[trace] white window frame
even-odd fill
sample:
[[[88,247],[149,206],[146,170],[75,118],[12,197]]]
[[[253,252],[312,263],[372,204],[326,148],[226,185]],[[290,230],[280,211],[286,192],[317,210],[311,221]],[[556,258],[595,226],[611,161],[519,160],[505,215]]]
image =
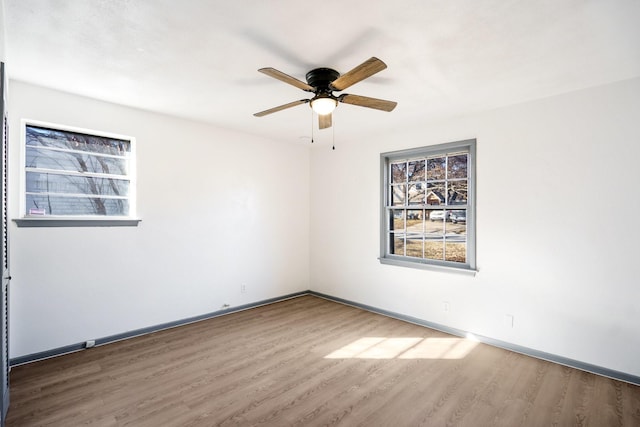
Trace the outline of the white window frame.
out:
[[[380,254],[379,261],[384,264],[431,270],[442,270],[476,274],[476,232],[475,217],[476,193],[475,189],[476,183],[476,139],[465,140],[423,147],[384,153],[380,155],[381,198],[380,207]],[[393,163],[456,153],[462,151],[468,151],[467,190],[467,202],[464,206],[466,213],[466,263],[392,254],[391,247],[393,240],[391,231],[392,209],[416,210],[425,209],[434,207],[426,204],[426,199],[424,205],[412,205],[406,196],[404,206],[392,206],[390,190],[391,184],[391,164]],[[445,199],[445,204],[437,206],[447,210],[459,210],[461,205],[450,205]]]
[[[137,226],[140,221],[136,216],[136,141],[134,137],[112,133],[28,119],[22,119],[21,123],[20,188],[19,218],[14,220],[19,227],[55,227],[112,226]],[[26,183],[27,172],[37,172],[39,169],[28,168],[26,164],[26,134],[28,126],[44,128],[65,132],[78,133],[97,137],[124,140],[130,143],[130,152],[125,156],[118,156],[100,155],[104,157],[113,157],[127,160],[127,175],[105,175],[101,177],[116,177],[129,182],[128,194],[126,198],[129,208],[128,215],[74,215],[28,214],[26,203],[27,198]],[[57,173],[70,176],[91,176],[100,177],[100,173],[87,173],[70,171],[66,173]],[[51,172],[47,169],[40,169],[43,172]],[[65,151],[63,148],[56,151]]]

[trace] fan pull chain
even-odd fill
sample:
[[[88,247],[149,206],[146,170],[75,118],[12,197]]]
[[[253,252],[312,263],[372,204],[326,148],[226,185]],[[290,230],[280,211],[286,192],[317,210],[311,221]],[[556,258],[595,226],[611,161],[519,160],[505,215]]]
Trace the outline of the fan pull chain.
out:
[[[332,118],[332,150],[336,151],[335,150],[335,113]]]
[[[314,141],[314,113],[312,108],[311,110],[311,142],[313,145]]]

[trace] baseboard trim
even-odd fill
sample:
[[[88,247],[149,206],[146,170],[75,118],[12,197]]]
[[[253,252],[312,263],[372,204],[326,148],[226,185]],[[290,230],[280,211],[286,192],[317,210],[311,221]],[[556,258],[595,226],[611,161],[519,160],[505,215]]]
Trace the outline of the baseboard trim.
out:
[[[0,415],[0,425],[4,426],[7,416],[8,409],[10,404],[10,398],[9,389],[4,390],[4,395],[2,398],[3,405],[2,408],[2,412]]]
[[[309,295],[309,291],[303,291],[258,301],[208,313],[179,320],[134,330],[101,338],[95,339],[95,346],[99,346],[155,332],[185,325],[196,322],[254,308],[306,295]],[[12,367],[75,352],[85,349],[85,343],[82,342],[22,356],[10,359],[10,366]]]
[[[196,322],[303,296],[310,295],[393,318],[461,337],[468,337],[471,333],[474,338],[483,343],[540,359],[545,360],[628,383],[640,386],[640,377],[626,373],[526,347],[496,339],[479,335],[466,331],[368,305],[310,290],[298,292],[212,312],[192,317],[96,339],[96,347],[127,339]],[[83,342],[10,359],[10,366],[12,367],[74,352],[86,349]]]
[[[417,318],[340,298],[314,291],[308,291],[308,294],[325,299],[404,321],[426,327],[460,337],[467,337],[471,335],[480,342],[493,346],[536,358],[556,363],[573,368],[603,376],[617,380],[640,386],[640,376],[637,376],[584,362],[514,344],[496,339],[475,334],[471,332],[458,329]]]

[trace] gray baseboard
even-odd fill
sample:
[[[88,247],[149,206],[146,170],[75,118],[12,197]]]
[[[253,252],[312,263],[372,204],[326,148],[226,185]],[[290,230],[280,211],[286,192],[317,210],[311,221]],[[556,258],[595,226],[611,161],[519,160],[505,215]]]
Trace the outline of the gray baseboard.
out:
[[[95,345],[99,346],[151,333],[176,327],[212,318],[253,308],[309,294],[308,290],[294,293],[233,307],[179,320],[130,331],[101,338],[95,339]],[[10,359],[10,366],[16,366],[58,356],[86,349],[85,348],[85,343],[82,342],[22,356]]]
[[[449,327],[432,322],[367,305],[351,301],[325,294],[309,290],[308,294],[386,316],[444,332],[456,336],[465,337],[470,333],[480,342],[493,346],[516,352],[521,354],[556,363],[573,368],[640,386],[640,377],[630,374],[572,359],[529,348],[488,337],[481,336],[471,332]]]
[[[2,398],[2,412],[0,415],[0,425],[4,427],[10,402],[10,396],[9,389],[5,390],[4,395]]]
[[[459,337],[466,337],[469,332],[413,317],[336,297],[311,290],[307,290],[234,307],[188,318],[100,338],[95,340],[96,346],[103,345],[122,340],[200,321],[281,301],[306,295],[310,295],[361,309],[411,323],[437,330]],[[529,348],[488,337],[472,334],[480,342],[529,356],[626,382],[640,386],[640,377],[630,374]],[[83,342],[14,358],[9,361],[12,367],[85,349],[85,343]]]

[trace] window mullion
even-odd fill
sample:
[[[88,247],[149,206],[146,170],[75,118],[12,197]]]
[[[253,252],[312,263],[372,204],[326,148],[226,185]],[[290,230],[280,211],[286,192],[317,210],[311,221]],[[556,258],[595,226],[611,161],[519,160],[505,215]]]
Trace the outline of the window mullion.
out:
[[[51,196],[62,197],[85,198],[90,198],[113,199],[126,200],[130,197],[126,196],[111,195],[103,194],[97,194],[75,193],[65,193],[43,192],[26,192],[25,194],[29,195],[38,196]]]
[[[52,151],[73,154],[80,154],[90,156],[101,157],[105,157],[118,159],[125,160],[129,159],[128,153],[123,155],[117,155],[95,152],[80,150],[59,148],[57,147],[51,147],[40,145],[33,145],[27,144],[26,148],[43,151]]]
[[[66,170],[61,170],[41,168],[29,167],[25,167],[25,172],[38,173],[73,176],[88,177],[104,178],[109,179],[116,179],[129,181],[131,179],[125,175],[114,174],[110,174],[91,172],[78,171]]]

